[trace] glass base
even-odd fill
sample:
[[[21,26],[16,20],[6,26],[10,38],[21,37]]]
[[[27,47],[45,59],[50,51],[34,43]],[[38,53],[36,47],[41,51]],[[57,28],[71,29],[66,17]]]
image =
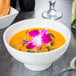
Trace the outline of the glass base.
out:
[[[46,12],[48,11],[42,13],[42,17],[46,19],[56,20],[61,18],[62,17],[62,13],[60,12],[53,12],[55,11],[51,12]]]

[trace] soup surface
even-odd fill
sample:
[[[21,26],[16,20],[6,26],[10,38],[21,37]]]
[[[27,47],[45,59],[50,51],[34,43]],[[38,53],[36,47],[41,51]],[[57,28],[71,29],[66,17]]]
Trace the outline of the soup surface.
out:
[[[60,47],[65,44],[66,41],[63,35],[60,33],[56,31],[50,29],[38,28],[31,28],[29,29],[23,30],[17,33],[10,39],[9,44],[9,45],[15,49],[20,50],[18,51],[29,52],[34,53],[37,52],[35,53],[45,52],[52,51]]]

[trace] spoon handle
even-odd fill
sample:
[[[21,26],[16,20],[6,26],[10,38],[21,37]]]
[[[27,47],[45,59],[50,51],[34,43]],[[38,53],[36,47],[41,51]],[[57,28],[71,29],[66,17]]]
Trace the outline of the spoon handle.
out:
[[[70,67],[69,67],[65,69],[64,69],[56,75],[54,76],[58,76],[63,73],[67,71],[76,71],[76,57],[74,57],[70,62]]]
[[[56,76],[61,76],[59,75],[67,71],[76,71],[76,69],[70,68],[69,67],[67,68],[62,70],[62,71],[55,75]]]
[[[76,69],[76,57],[75,57],[71,60],[70,65],[70,67],[74,69]]]

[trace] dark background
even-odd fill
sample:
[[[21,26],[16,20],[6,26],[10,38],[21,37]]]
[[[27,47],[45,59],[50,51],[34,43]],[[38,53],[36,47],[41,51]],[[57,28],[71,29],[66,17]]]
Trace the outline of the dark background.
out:
[[[35,0],[11,0],[11,6],[15,8],[17,8],[22,11],[25,12],[29,12],[34,10],[35,6]]]

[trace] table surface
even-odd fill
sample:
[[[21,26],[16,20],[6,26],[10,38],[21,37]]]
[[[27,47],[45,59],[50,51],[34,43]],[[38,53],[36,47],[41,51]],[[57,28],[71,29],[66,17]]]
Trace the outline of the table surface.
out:
[[[71,43],[68,49],[67,50],[67,51],[63,56],[53,63],[53,66],[48,69],[44,71],[39,72],[35,72],[27,69],[28,68],[25,68],[23,64],[15,60],[7,51],[3,43],[3,37],[2,39],[3,35],[3,34],[5,30],[6,29],[2,29],[1,31],[0,29],[0,76],[51,76],[52,73],[53,76],[58,73],[63,69],[67,67],[68,67],[70,61],[75,55],[76,57],[76,37],[72,32],[72,36]],[[37,18],[42,18],[41,14],[42,14],[43,11],[48,9],[49,8],[48,1],[49,0],[36,0],[35,10],[32,12],[20,12],[18,16],[17,17],[14,22],[16,22],[24,19]],[[57,21],[64,23],[62,24],[65,24],[70,30],[71,28],[71,18],[72,4],[72,0],[57,0],[56,7],[57,10],[62,12],[63,13],[63,17]]]

